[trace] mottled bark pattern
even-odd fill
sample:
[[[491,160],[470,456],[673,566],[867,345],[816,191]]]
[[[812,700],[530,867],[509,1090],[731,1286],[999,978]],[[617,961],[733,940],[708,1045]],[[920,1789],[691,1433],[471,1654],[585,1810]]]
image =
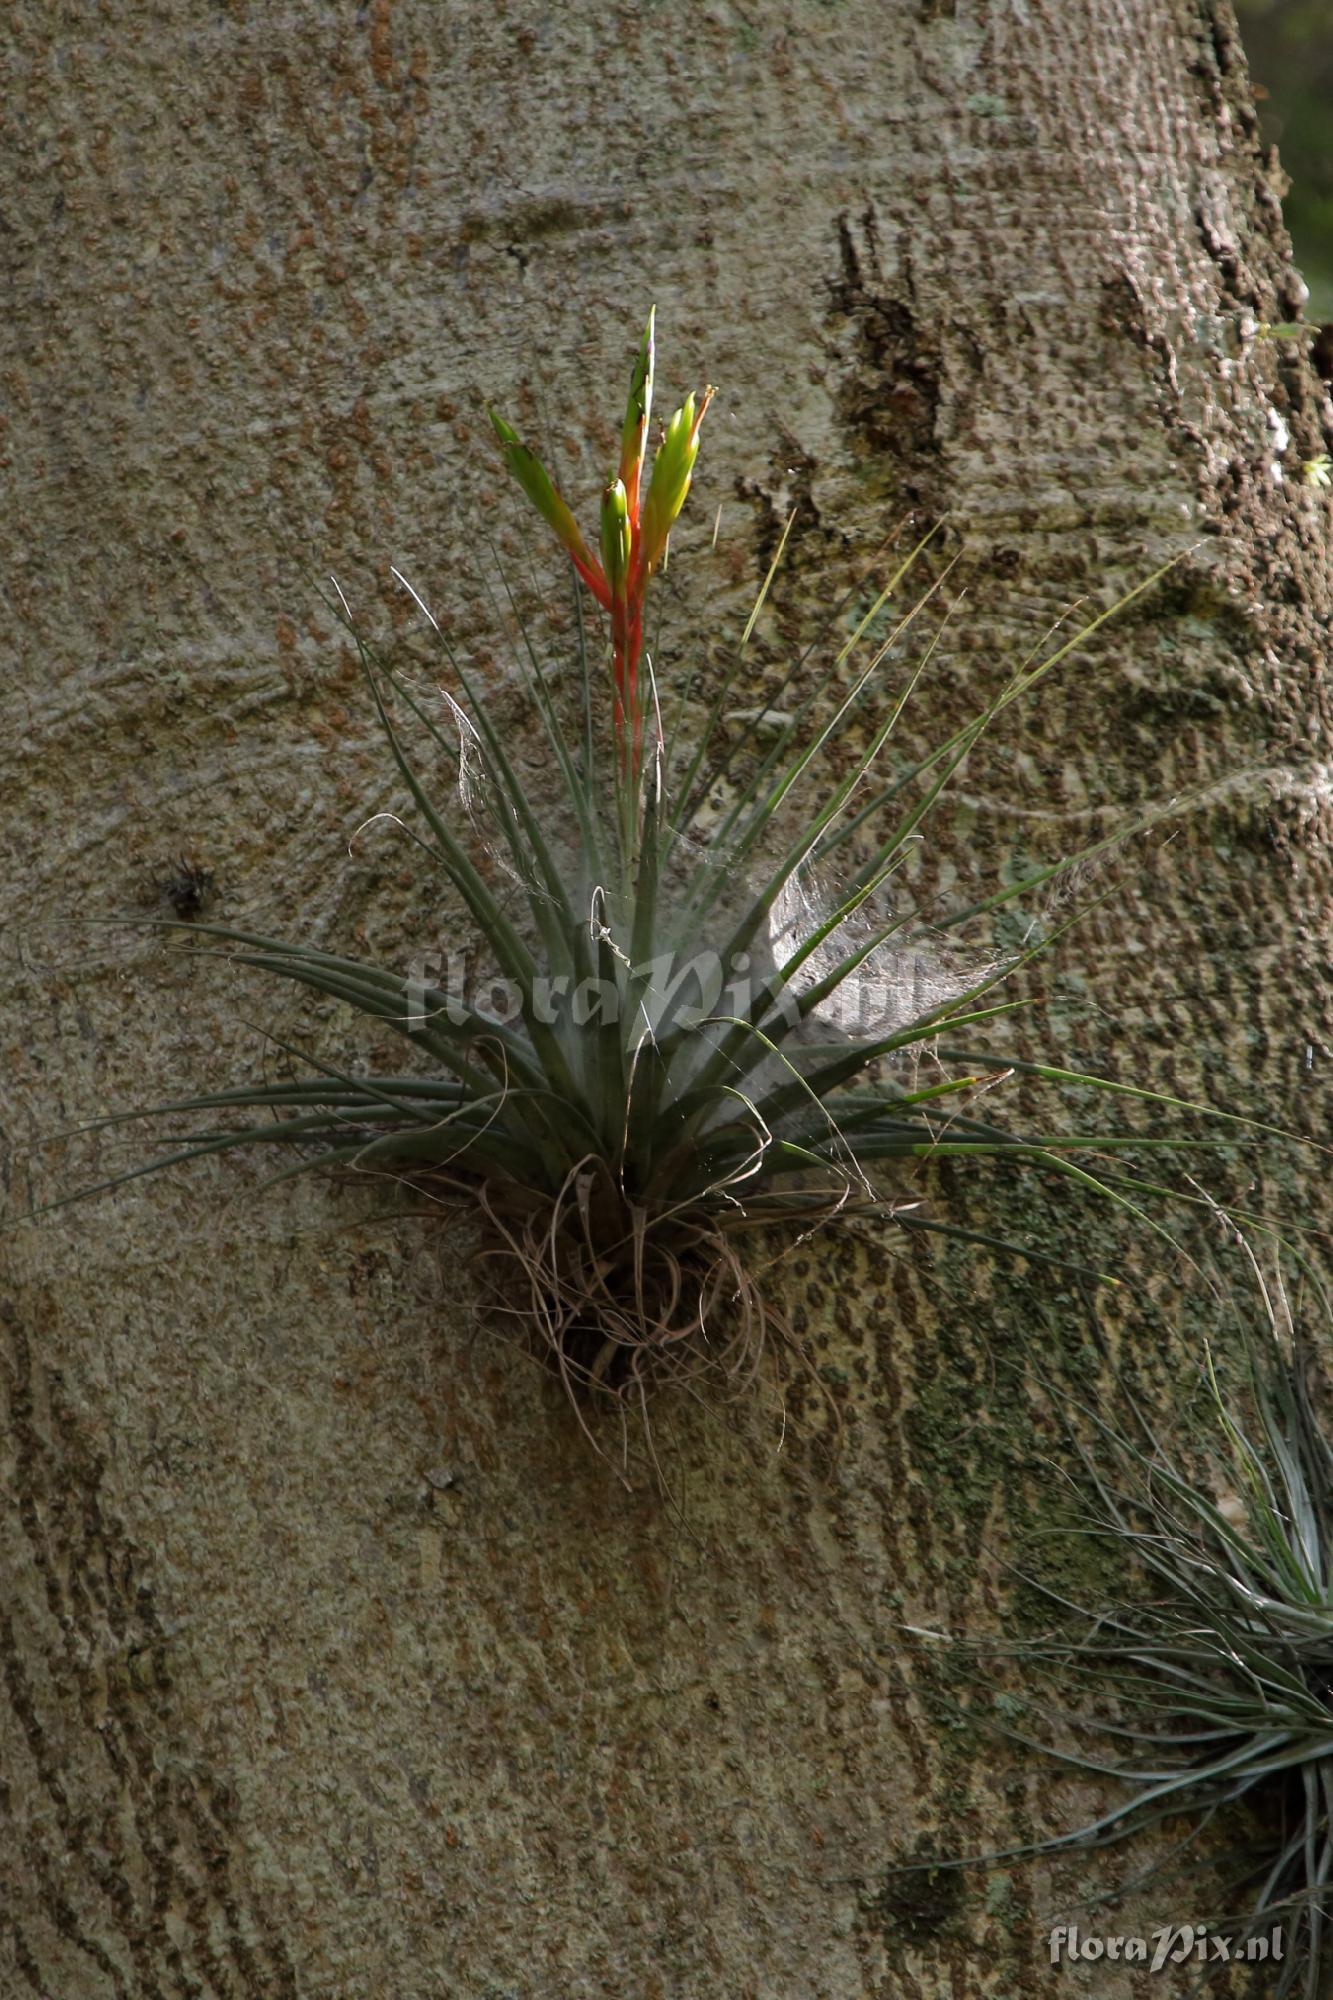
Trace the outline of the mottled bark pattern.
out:
[[[913,728],[934,735],[1076,594],[1108,598],[1196,543],[1168,590],[1053,686],[970,774],[920,869],[930,893],[1056,849],[1116,805],[1211,786],[1170,840],[1142,844],[1065,956],[1082,994],[1026,1032],[1039,1045],[1317,1128],[1327,1097],[1329,745],[1325,652],[1330,500],[1299,469],[1329,444],[1329,391],[1296,344],[1263,335],[1300,305],[1231,15],[1221,0],[816,0],[602,8],[391,0],[342,8],[112,0],[79,9],[18,5],[3,27],[6,308],[0,376],[4,620],[0,1154],[12,1213],[129,1158],[115,1136],[66,1150],[42,1140],[103,1110],[249,1074],[269,1059],[250,1023],[300,1036],[311,1012],[176,941],[67,920],[172,912],[182,863],[211,875],[214,910],[404,959],[448,924],[405,845],[360,823],[398,801],[348,653],[316,594],[332,570],[371,625],[416,627],[392,561],[488,656],[498,703],[512,677],[472,560],[481,522],[513,556],[520,524],[486,436],[485,398],[530,417],[585,503],[604,474],[635,325],[657,299],[664,392],[723,385],[669,584],[677,619],[745,603],[797,498],[792,580],[760,632],[761,667],[897,517],[948,508],[971,594]],[[922,1628],[996,1629],[1013,1611],[1009,1572],[1052,1523],[1052,1419],[1014,1370],[1027,1344],[1081,1336],[1085,1302],[1049,1275],[863,1239],[805,1248],[777,1274],[843,1408],[838,1452],[819,1396],[794,1394],[781,1450],[775,1411],[663,1414],[678,1504],[620,1486],[519,1347],[476,1325],[459,1236],[428,1236],[319,1185],[256,1196],[257,1175],[235,1165],[147,1183],[0,1238],[7,1518],[0,1628],[0,1764],[6,1787],[0,1991],[63,2000],[190,1995],[839,2000],[1066,1994],[1078,1982],[1047,1964],[1046,1923],[1089,1879],[1079,1864],[985,1879],[888,1875],[905,1857],[1007,1843],[1066,1825],[1089,1801],[951,1725],[951,1670]],[[1173,1303],[1143,1304],[1166,1253],[1087,1216],[1089,1253],[1142,1269],[1118,1332],[1165,1391],[1184,1367]],[[1272,1197],[1310,1203],[1291,1159],[1272,1165]],[[1041,1233],[1035,1197],[1015,1190],[1003,1220]],[[1139,1923],[1190,1914],[1146,1899]]]

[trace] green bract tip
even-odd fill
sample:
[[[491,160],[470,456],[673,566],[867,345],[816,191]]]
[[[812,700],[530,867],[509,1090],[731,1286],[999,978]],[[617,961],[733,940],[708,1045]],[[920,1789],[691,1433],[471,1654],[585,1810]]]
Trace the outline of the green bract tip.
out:
[[[698,432],[714,391],[706,386],[697,400],[692,394],[673,415],[666,429],[655,459],[648,495],[644,505],[641,535],[641,561],[650,573],[661,559],[670,531],[687,495],[698,450]]]
[[[632,375],[623,430],[619,476],[625,487],[632,511],[637,513],[639,482],[652,402],[654,366],[654,338],[655,306],[650,311]]]
[[[627,495],[623,482],[617,477],[604,490],[601,512],[601,554],[607,580],[614,596],[623,595],[629,570],[632,538]]]

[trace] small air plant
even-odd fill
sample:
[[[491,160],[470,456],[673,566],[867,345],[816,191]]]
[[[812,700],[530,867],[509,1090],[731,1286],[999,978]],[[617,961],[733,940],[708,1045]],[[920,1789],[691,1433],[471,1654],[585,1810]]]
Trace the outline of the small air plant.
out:
[[[876,716],[872,691],[921,602],[872,640],[924,542],[905,558],[829,663],[793,667],[775,728],[761,737],[728,724],[730,693],[774,572],[766,578],[737,655],[691,734],[692,686],[677,689],[671,730],[644,641],[644,600],[689,489],[711,391],[687,399],[667,423],[642,496],[655,371],[651,317],[633,369],[617,473],[604,492],[595,553],[538,457],[502,417],[492,417],[506,465],[568,554],[579,582],[610,621],[605,658],[580,634],[575,693],[529,646],[526,678],[554,795],[538,805],[474,674],[442,638],[453,688],[425,699],[353,634],[391,756],[420,820],[419,844],[459,899],[514,1004],[504,1009],[377,965],[221,924],[195,924],[236,963],[339,1000],[402,1038],[418,1067],[391,1074],[301,1057],[310,1074],[181,1097],[154,1110],[200,1121],[156,1167],[245,1146],[293,1154],[292,1172],[327,1166],[391,1176],[435,1200],[460,1198],[481,1215],[508,1305],[536,1332],[568,1385],[635,1401],[657,1380],[749,1379],[782,1320],[742,1247],[748,1233],[777,1224],[791,1236],[857,1212],[942,1228],[872,1178],[882,1167],[940,1158],[1029,1161],[1102,1187],[1108,1181],[1064,1156],[1154,1142],[1080,1131],[1006,1130],[977,1115],[975,1097],[1006,1065],[938,1045],[1006,1014],[991,989],[1038,946],[912,998],[902,971],[926,935],[910,916],[884,907],[882,892],[980,735],[1113,615],[1104,610],[1017,671],[976,715],[923,755],[882,770],[883,754],[925,660]],[[473,838],[436,801],[406,740],[411,730],[453,769]],[[1085,850],[933,922],[931,939],[1051,882]],[[854,723],[859,736],[826,778],[826,754]],[[1060,1085],[1095,1081],[1055,1066],[1025,1065]],[[840,890],[820,905],[809,884],[837,877]]]
[[[1311,1401],[1309,1346],[1295,1334],[1281,1278],[1267,1280],[1248,1249],[1265,1318],[1261,1342],[1248,1335],[1248,1378],[1226,1390],[1208,1363],[1208,1422],[1191,1437],[1185,1458],[1162,1447],[1133,1401],[1132,1435],[1087,1412],[1095,1441],[1081,1450],[1095,1507],[1092,1533],[1132,1557],[1143,1585],[1130,1602],[1108,1606],[1062,1605],[1090,1625],[1086,1639],[1021,1648],[1019,1656],[1087,1694],[1089,1706],[1113,1705],[1116,1719],[1075,1725],[1075,1748],[1047,1752],[1130,1793],[1092,1822],[1033,1851],[1102,1846],[1173,1827],[1190,1846],[1225,1808],[1246,1808],[1258,1834],[1248,1841],[1228,1912],[1210,1923],[1209,1962],[1281,1936],[1280,1962],[1267,1963],[1265,1992],[1316,2000],[1333,1986],[1328,1920],[1333,1883],[1333,1452]],[[1116,1746],[1103,1756],[1081,1746],[1089,1731]]]

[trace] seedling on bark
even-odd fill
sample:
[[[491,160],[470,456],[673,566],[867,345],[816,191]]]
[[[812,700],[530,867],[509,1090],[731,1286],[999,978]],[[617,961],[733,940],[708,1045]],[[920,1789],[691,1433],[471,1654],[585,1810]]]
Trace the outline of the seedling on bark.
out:
[[[1111,1571],[1127,1562],[1132,1578],[1119,1600],[1076,1603],[1046,1588],[1066,1627],[1060,1636],[1008,1649],[1029,1674],[1052,1681],[1075,1711],[1062,1717],[1073,1746],[1057,1749],[1006,1726],[1006,1735],[1112,1787],[1108,1810],[1071,1832],[1023,1850],[1026,1855],[1105,1847],[1139,1837],[1148,1855],[1130,1887],[1168,1876],[1191,1883],[1192,1915],[1218,1943],[1199,1947],[1211,1967],[1227,1955],[1240,1960],[1251,1938],[1265,1965],[1265,1994],[1320,2000],[1333,1976],[1328,1916],[1333,1872],[1333,1451],[1312,1399],[1314,1343],[1298,1336],[1279,1272],[1267,1275],[1247,1248],[1259,1321],[1242,1329],[1246,1365],[1227,1387],[1207,1361],[1204,1414],[1173,1447],[1161,1443],[1144,1409],[1122,1383],[1123,1423],[1082,1410],[1087,1436],[1078,1444],[1090,1501],[1087,1527]],[[1224,1908],[1201,1907],[1197,1872],[1204,1834],[1227,1884]],[[1219,1855],[1216,1843],[1245,1807],[1250,1825],[1242,1843]],[[1313,1286],[1310,1300],[1326,1340],[1328,1304]]]

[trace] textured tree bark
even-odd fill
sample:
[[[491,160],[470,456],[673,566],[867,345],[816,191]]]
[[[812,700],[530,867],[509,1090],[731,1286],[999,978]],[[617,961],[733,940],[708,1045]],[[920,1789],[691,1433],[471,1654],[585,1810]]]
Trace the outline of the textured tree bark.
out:
[[[253,1022],[294,1034],[310,1011],[247,987],[201,953],[83,919],[171,913],[181,858],[215,878],[215,909],[322,940],[434,949],[442,922],[403,845],[353,829],[396,798],[348,656],[316,593],[331,570],[372,626],[414,615],[387,579],[395,562],[471,643],[490,629],[480,537],[517,547],[482,405],[528,406],[586,498],[602,475],[635,326],[657,299],[665,390],[722,384],[672,586],[682,621],[752,590],[792,501],[803,507],[760,659],[779,662],[810,604],[904,512],[948,509],[971,592],[918,728],[931,735],[1079,592],[1104,601],[1191,545],[1168,596],[1115,630],[991,751],[933,836],[922,880],[942,885],[1056,848],[1110,807],[1212,787],[1164,839],[1134,848],[1122,892],[1069,945],[1085,1008],[1048,1014],[1042,1045],[1316,1130],[1328,1064],[1329,719],[1324,669],[1330,501],[1298,469],[1328,444],[1333,410],[1300,345],[1262,332],[1299,311],[1273,164],[1258,153],[1242,53],[1222,0],[936,0],[602,9],[375,0],[358,10],[109,0],[96,9],[17,8],[5,24],[5,521],[3,1155],[11,1212],[126,1161],[120,1140],[62,1153],[53,1129],[263,1065]],[[1058,1994],[1044,1918],[1088,1871],[900,1883],[894,1864],[1067,1827],[1079,1802],[947,1725],[948,1668],[917,1628],[1002,1626],[1013,1556],[1044,1523],[1038,1398],[1014,1363],[1082,1310],[1051,1278],[883,1242],[806,1248],[780,1279],[843,1404],[842,1445],[826,1457],[819,1401],[795,1395],[781,1449],[773,1411],[666,1414],[677,1501],[621,1486],[520,1347],[476,1325],[460,1236],[427,1237],[317,1186],[255,1194],[256,1177],[233,1165],[138,1184],[2,1238],[6,1493],[0,1728],[6,1824],[0,1987],[45,1996],[824,1996]],[[1145,1369],[1173,1380],[1171,1299],[1122,1315]],[[1308,1209],[1317,1183],[1274,1159],[1273,1192]]]

